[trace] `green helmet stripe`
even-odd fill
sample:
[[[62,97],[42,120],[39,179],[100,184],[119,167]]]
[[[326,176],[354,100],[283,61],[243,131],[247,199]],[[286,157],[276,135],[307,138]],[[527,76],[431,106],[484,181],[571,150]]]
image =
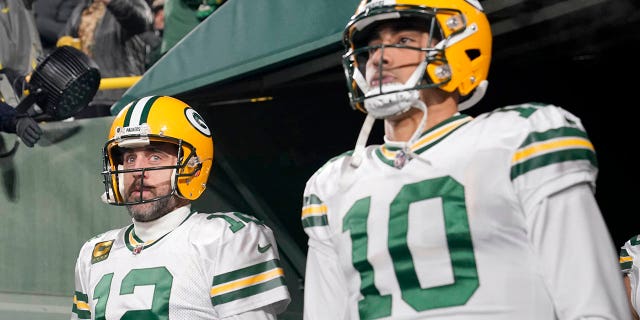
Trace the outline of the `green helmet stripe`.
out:
[[[128,126],[131,118],[131,114],[132,114],[134,108],[132,107],[135,106],[137,104],[140,99],[137,99],[130,104],[131,106],[127,111],[124,121],[123,126],[126,127]]]
[[[124,127],[140,125],[147,122],[147,120],[151,107],[155,101],[160,97],[158,96],[150,96],[138,100],[133,103],[131,108],[129,109],[125,118]]]

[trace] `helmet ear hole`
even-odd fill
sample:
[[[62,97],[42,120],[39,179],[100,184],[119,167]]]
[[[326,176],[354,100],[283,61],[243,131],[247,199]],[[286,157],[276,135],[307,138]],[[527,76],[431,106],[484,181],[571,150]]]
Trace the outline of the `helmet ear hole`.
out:
[[[481,56],[481,53],[479,49],[467,49],[469,50],[465,50],[465,52],[469,59],[470,60],[472,61]]]

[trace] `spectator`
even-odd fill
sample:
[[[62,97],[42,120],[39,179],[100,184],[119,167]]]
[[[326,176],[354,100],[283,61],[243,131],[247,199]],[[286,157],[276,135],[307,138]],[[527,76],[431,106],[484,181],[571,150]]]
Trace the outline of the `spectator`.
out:
[[[13,0],[0,0],[0,132],[15,133],[29,147],[33,147],[42,134],[42,130],[32,118],[25,115],[19,115],[14,108],[17,104],[17,101],[22,95],[27,75],[32,72],[38,60],[43,54],[42,46],[40,41],[31,9],[31,1]],[[16,104],[12,106],[8,102]]]
[[[13,85],[19,89],[21,85],[15,85],[22,83],[24,79],[33,69],[36,65],[38,61],[43,55],[43,51],[31,8],[31,1],[15,0],[0,0],[0,72],[6,74]],[[18,95],[22,95],[22,90],[17,90]]]
[[[150,6],[143,0],[81,0],[74,9],[60,36],[68,36],[79,38],[81,50],[94,60],[99,67],[103,78],[138,76],[143,74],[145,70],[146,46],[140,35],[151,28],[152,18]],[[75,116],[78,118],[93,116],[103,116],[110,115],[110,107],[119,100],[127,88],[122,89],[104,90],[98,92],[88,107]]]
[[[164,6],[165,0],[155,0],[150,4],[153,15],[153,22],[152,29],[142,34],[142,38],[147,45],[147,53],[145,63],[146,70],[148,69],[162,56],[160,52],[164,27]]]
[[[42,0],[34,2],[33,9],[36,25],[45,54],[49,53],[54,49],[55,49],[59,34],[63,29],[75,6],[78,4],[79,0]]]
[[[33,147],[36,142],[38,141],[42,134],[42,130],[38,125],[35,120],[28,116],[24,115],[19,115],[13,107],[1,101],[0,102],[0,132],[14,133],[29,147]]]

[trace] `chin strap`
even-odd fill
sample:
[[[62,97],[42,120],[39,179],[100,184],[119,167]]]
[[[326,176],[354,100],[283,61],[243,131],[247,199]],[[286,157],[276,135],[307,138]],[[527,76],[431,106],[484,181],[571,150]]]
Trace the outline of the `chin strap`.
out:
[[[357,168],[361,165],[367,141],[371,130],[376,119],[372,115],[367,114],[359,134],[353,154],[351,160],[350,165],[355,168]]]

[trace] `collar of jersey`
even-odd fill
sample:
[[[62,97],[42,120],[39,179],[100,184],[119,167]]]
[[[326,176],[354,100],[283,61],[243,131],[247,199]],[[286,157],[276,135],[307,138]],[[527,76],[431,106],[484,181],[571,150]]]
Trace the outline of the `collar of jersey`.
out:
[[[420,154],[438,143],[462,126],[473,119],[471,116],[462,114],[457,114],[422,133],[418,139],[409,149],[416,154]],[[398,155],[399,152],[403,152],[402,147],[389,141],[388,141],[375,150],[375,152],[379,159],[390,166],[394,167],[394,161]]]
[[[156,239],[145,242],[136,235],[135,232],[134,225],[132,224],[126,229],[124,236],[124,240],[126,245],[129,250],[133,252],[136,247],[143,246],[145,249],[149,247],[158,242],[173,231],[175,228],[160,237]],[[180,224],[181,225],[186,221],[196,212],[192,210],[187,216]]]

